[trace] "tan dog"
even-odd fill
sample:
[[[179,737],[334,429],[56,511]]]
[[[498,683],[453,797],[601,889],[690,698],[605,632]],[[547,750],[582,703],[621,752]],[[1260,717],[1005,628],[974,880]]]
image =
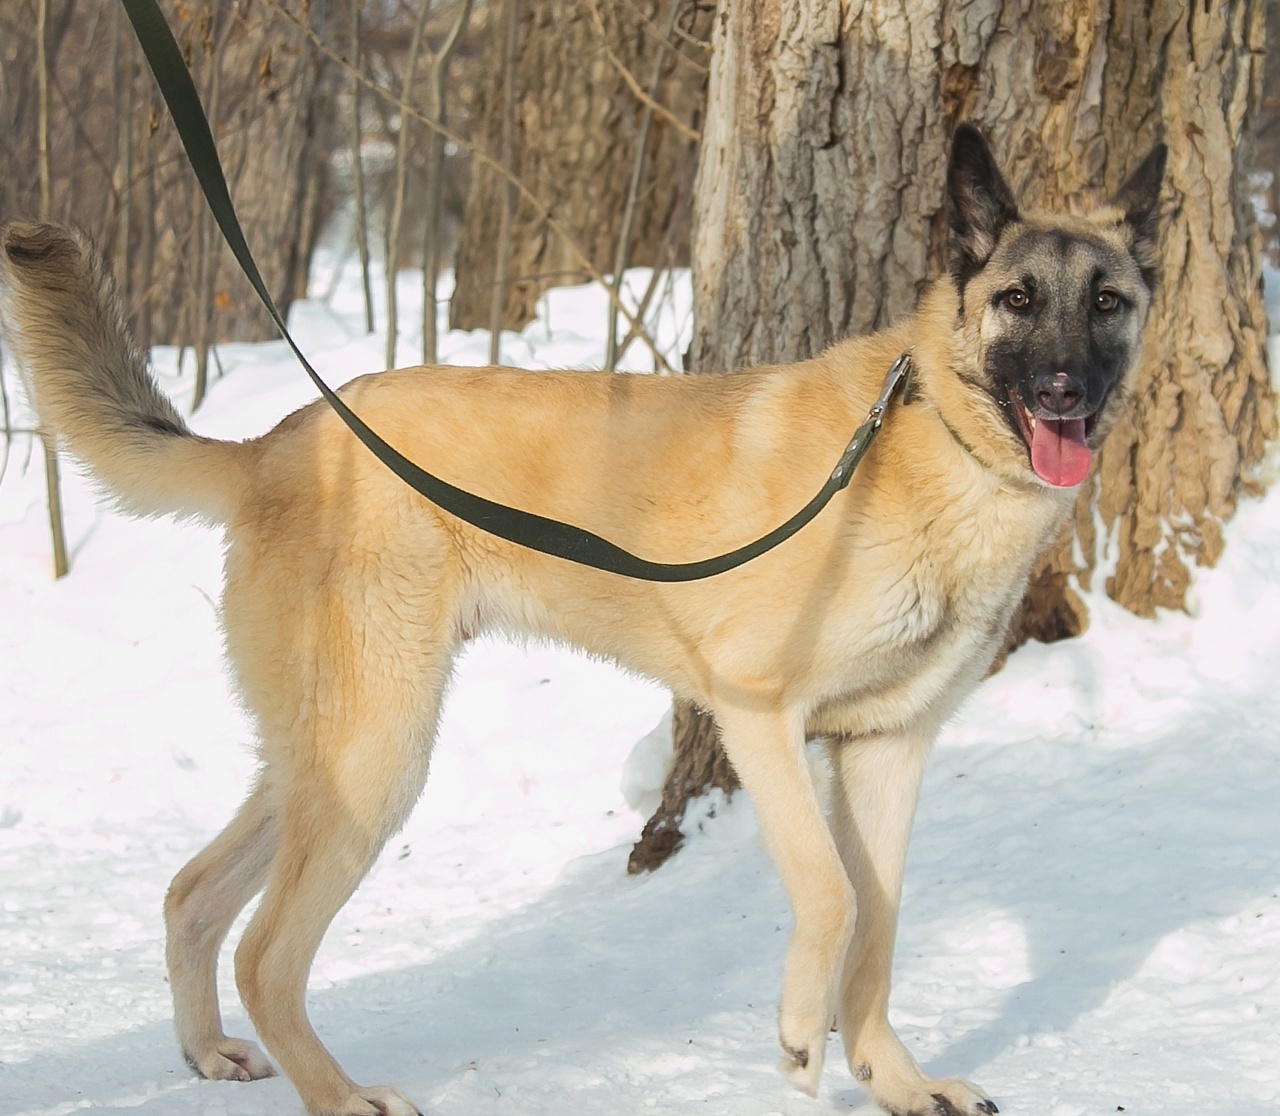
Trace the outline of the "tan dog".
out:
[[[890,1113],[977,1116],[997,1109],[973,1084],[926,1078],[887,1023],[889,980],[903,866],[922,767],[939,727],[989,668],[1036,559],[1063,529],[1094,447],[1125,402],[1154,280],[1156,217],[1165,153],[1157,147],[1109,205],[1087,218],[1022,218],[981,135],[967,126],[957,131],[948,178],[952,266],[912,317],[877,335],[843,341],[810,361],[719,376],[673,377],[436,368],[387,372],[348,384],[344,399],[393,445],[431,471],[489,498],[588,528],[647,558],[685,562],[737,547],[787,519],[821,486],[900,352],[914,352],[910,403],[897,403],[850,487],[800,533],[764,557],[706,582],[655,585],[582,568],[496,540],[429,505],[376,461],[321,402],[294,413],[264,437],[236,444],[195,436],[149,378],[99,258],[79,232],[15,221],[0,236],[4,323],[41,417],[123,507],[140,514],[189,514],[227,527],[223,620],[230,667],[260,734],[261,776],[234,821],[175,878],[165,906],[178,1040],[187,1059],[205,1077],[247,1080],[275,1072],[254,1044],[224,1035],[215,992],[217,950],[238,911],[266,889],[236,954],[237,986],[260,1037],[316,1116],[406,1116],[416,1109],[391,1088],[354,1085],[312,1031],[305,1012],[306,977],[323,933],[422,791],[445,683],[459,646],[482,630],[550,638],[617,661],[712,710],[795,910],[778,1015],[785,1075],[800,1089],[815,1092],[833,1016],[855,1075]],[[821,812],[804,758],[808,733],[826,737],[836,778],[831,826]]]

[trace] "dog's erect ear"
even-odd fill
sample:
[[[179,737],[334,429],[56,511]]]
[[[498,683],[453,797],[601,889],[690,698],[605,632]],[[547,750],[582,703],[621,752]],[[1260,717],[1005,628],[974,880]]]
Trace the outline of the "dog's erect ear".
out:
[[[1133,254],[1141,269],[1144,280],[1149,288],[1154,288],[1157,279],[1160,254],[1158,247],[1160,228],[1160,198],[1167,158],[1167,146],[1159,142],[1120,188],[1113,200],[1113,205],[1124,213],[1124,222],[1133,228]]]
[[[947,181],[950,269],[960,289],[989,259],[1004,228],[1019,217],[1013,194],[996,164],[986,140],[978,129],[968,124],[960,124],[953,135]]]

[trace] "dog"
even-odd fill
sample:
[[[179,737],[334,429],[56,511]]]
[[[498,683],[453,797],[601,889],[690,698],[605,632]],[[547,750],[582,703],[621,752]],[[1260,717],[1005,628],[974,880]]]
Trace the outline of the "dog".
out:
[[[998,1109],[973,1083],[927,1078],[888,1024],[887,1005],[902,874],[922,769],[937,731],[993,663],[1036,561],[1061,534],[1096,448],[1131,396],[1143,328],[1157,278],[1159,205],[1166,153],[1158,144],[1111,200],[1084,216],[1023,216],[981,133],[965,124],[954,133],[947,174],[949,263],[908,319],[795,364],[689,378],[454,368],[404,369],[356,379],[341,391],[346,402],[388,441],[424,467],[487,498],[582,526],[649,558],[685,562],[737,547],[780,524],[822,486],[898,355],[911,351],[911,382],[848,488],[796,536],[742,567],[705,581],[659,585],[576,566],[491,537],[428,503],[374,459],[321,401],[292,414],[265,436],[234,444],[195,435],[150,378],[100,257],[80,231],[17,220],[0,232],[0,316],[42,422],[128,512],[196,517],[226,528],[225,587],[221,610],[230,672],[255,723],[262,766],[247,799],[227,828],[176,876],[166,898],[167,954],[178,1040],[188,1063],[207,1078],[250,1080],[276,1072],[257,1045],[224,1034],[216,992],[217,952],[238,911],[264,892],[234,956],[237,987],[259,1037],[315,1116],[406,1116],[418,1110],[393,1088],[355,1085],[313,1032],[304,1009],[307,972],[326,928],[420,796],[453,656],[481,631],[548,639],[613,660],[711,711],[794,909],[778,1014],[782,1072],[796,1088],[815,1094],[833,1017],[855,1078],[895,1116],[978,1116]],[[824,738],[835,778],[828,821],[805,762],[808,735]]]

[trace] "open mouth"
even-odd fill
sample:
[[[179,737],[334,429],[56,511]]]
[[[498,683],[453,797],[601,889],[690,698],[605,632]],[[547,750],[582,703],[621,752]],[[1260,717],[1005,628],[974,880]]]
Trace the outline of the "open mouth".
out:
[[[1024,406],[1015,388],[1008,393],[1019,430],[1029,449],[1032,468],[1042,481],[1055,487],[1074,487],[1087,478],[1093,454],[1087,441],[1096,425],[1097,415],[1077,418],[1057,419],[1035,416]]]

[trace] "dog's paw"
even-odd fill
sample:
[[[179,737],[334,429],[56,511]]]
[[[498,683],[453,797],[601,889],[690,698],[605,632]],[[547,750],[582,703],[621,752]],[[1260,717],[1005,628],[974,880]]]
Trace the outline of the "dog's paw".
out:
[[[961,1087],[970,1095],[966,1098],[959,1098],[959,1102],[946,1092],[940,1092],[932,1094],[933,1108],[929,1110],[928,1116],[995,1116],[999,1111],[998,1106],[968,1082],[957,1080],[941,1084]]]
[[[891,1116],[996,1116],[999,1112],[998,1106],[978,1087],[962,1078],[927,1081],[921,1089],[912,1090],[913,1096],[899,1100],[876,1098]]]
[[[360,1089],[348,1099],[347,1104],[332,1113],[325,1112],[322,1116],[422,1116],[421,1112],[409,1101],[397,1091],[388,1087],[370,1087]]]
[[[276,1076],[277,1072],[260,1049],[253,1042],[224,1037],[208,1048],[199,1052],[186,1051],[184,1057],[193,1070],[208,1079],[246,1082]]]

